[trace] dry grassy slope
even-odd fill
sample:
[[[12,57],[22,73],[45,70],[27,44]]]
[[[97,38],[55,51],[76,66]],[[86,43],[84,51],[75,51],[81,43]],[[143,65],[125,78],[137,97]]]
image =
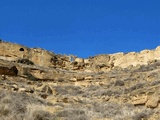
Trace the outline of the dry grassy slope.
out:
[[[140,120],[144,119],[149,120],[160,120],[159,110],[160,112],[160,91],[159,93],[160,85],[160,63],[158,55],[159,48],[152,51],[145,51],[138,53],[119,54],[107,55],[101,55],[85,59],[77,58],[73,61],[69,60],[69,56],[57,55],[41,49],[41,52],[32,52],[32,49],[20,45],[4,42],[0,42],[0,66],[11,68],[14,64],[19,71],[17,76],[0,75],[0,120],[73,120]],[[41,58],[46,57],[46,62],[42,64]],[[47,56],[40,54],[45,52],[47,54]],[[134,61],[135,55],[139,58]],[[37,56],[36,59],[31,56]],[[37,51],[37,49],[33,50]]]

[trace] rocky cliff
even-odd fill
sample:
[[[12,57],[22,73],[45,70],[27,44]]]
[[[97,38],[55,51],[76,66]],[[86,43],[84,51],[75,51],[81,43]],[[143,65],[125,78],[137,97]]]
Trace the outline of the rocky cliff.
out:
[[[160,112],[160,91],[159,93],[160,85],[160,47],[158,47],[154,50],[144,50],[138,53],[132,52],[124,54],[125,53],[107,54],[99,55],[87,58],[88,59],[79,58],[73,55],[62,55],[47,51],[40,48],[30,48],[17,44],[0,41],[0,103],[1,101],[0,110],[0,119],[4,120],[72,120],[160,120],[159,110]]]

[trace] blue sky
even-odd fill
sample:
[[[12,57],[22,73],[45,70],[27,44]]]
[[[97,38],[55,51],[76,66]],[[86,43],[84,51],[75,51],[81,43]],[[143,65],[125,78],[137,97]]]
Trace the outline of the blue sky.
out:
[[[17,43],[30,47],[40,47],[52,51],[56,53],[65,54],[73,54],[84,58],[95,55],[100,54],[109,54],[119,52],[126,52],[135,51],[137,52],[144,49],[153,49],[160,45],[160,0],[0,0],[0,38],[6,41]]]

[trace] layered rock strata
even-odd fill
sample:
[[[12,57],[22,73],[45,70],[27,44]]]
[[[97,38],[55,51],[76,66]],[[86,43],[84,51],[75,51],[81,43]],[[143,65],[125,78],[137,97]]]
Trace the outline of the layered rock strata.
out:
[[[125,54],[121,53],[105,55],[99,55],[85,59],[70,55],[60,55],[38,48],[29,48],[21,45],[9,43],[1,41],[0,44],[0,103],[1,101],[0,110],[0,118],[3,119],[21,120],[22,119],[27,120],[31,119],[62,120],[146,120],[159,120],[160,116],[159,112],[160,110],[160,74],[159,76],[160,68],[160,48],[158,47],[154,50],[145,50],[138,53],[133,52]]]

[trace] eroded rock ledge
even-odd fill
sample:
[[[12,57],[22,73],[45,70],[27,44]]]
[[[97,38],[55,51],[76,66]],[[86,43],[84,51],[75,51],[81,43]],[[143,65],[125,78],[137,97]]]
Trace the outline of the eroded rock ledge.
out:
[[[14,120],[46,119],[57,120],[144,120],[159,120],[160,116],[160,75],[160,47],[158,47],[154,50],[145,50],[138,53],[133,52],[125,54],[121,53],[105,55],[99,55],[85,59],[79,58],[73,55],[68,56],[56,54],[39,48],[28,48],[24,46],[1,41],[0,44],[0,100],[1,103],[0,108],[1,111],[0,118],[8,120],[12,118]]]
[[[60,68],[68,70],[81,70],[92,71],[96,72],[103,71],[105,72],[115,68],[116,67],[126,68],[130,66],[144,65],[148,65],[151,62],[156,60],[160,60],[160,47],[158,47],[154,50],[144,50],[138,53],[134,52],[131,52],[126,54],[122,53],[110,54],[104,54],[91,57],[87,59],[79,58],[73,55],[65,55],[55,54],[52,52],[47,51],[39,48],[29,48],[18,44],[14,44],[6,42],[1,41],[0,44],[0,59],[3,59],[11,61],[16,61],[28,64],[35,64],[41,66],[49,67]]]

